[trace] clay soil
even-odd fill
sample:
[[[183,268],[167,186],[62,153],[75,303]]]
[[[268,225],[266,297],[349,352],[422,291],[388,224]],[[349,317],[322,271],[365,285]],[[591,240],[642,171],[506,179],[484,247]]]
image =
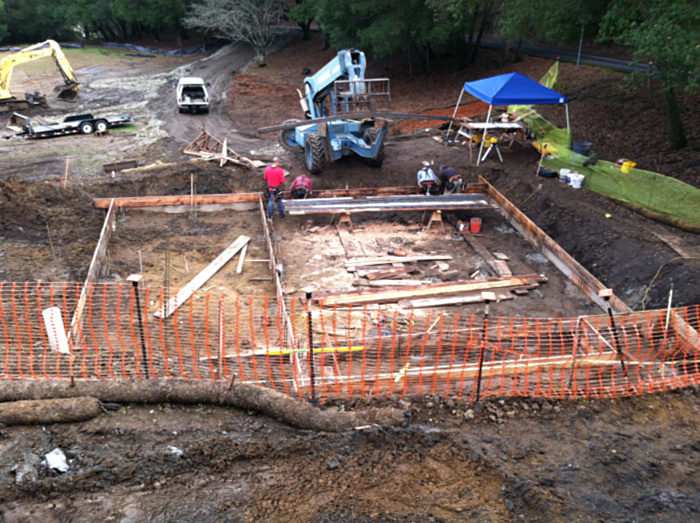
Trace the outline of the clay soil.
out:
[[[208,406],[124,405],[89,422],[41,427],[5,427],[0,434],[0,521],[307,521],[311,522],[468,521],[691,521],[699,518],[700,390],[688,389],[634,398],[570,402],[537,398],[497,398],[472,406],[459,399],[426,396],[331,400],[319,408],[352,410],[379,404],[404,409],[407,419],[400,427],[373,426],[337,435],[296,430],[256,413]],[[262,68],[250,63],[253,53],[240,46],[210,57],[126,58],[82,65],[83,93],[79,105],[60,105],[35,113],[50,118],[78,112],[135,114],[136,126],[104,137],[78,136],[41,141],[0,143],[0,279],[7,281],[82,281],[102,226],[103,212],[91,207],[94,197],[188,194],[193,179],[198,193],[246,192],[263,190],[262,174],[237,167],[191,161],[178,151],[196,137],[202,126],[242,155],[264,159],[280,155],[291,178],[305,171],[301,158],[278,147],[275,133],[259,134],[257,129],[301,117],[295,88],[301,88],[305,69],[316,70],[334,56],[316,37],[304,43],[298,36],[281,42]],[[456,166],[470,182],[483,175],[634,310],[665,307],[672,284],[674,305],[700,304],[698,236],[645,219],[601,196],[533,175],[539,153],[519,145],[503,149],[503,164],[491,157],[479,169],[470,165],[466,147],[441,145],[432,121],[392,121],[384,166],[373,170],[354,157],[341,160],[313,178],[314,189],[413,185],[421,160]],[[641,166],[698,185],[700,130],[692,112],[699,98],[682,96],[690,145],[682,152],[669,152],[663,110],[654,106],[646,92],[630,92],[620,73],[562,63],[558,89],[569,96],[574,138],[590,140],[601,159],[632,158]],[[252,237],[249,257],[265,258],[259,211],[154,216],[131,212],[120,216],[105,280],[118,281],[138,270],[140,250],[150,285],[163,284],[162,255],[170,250],[172,265],[183,270],[186,256],[193,272],[242,233]],[[497,69],[495,54],[483,52],[476,67],[458,72],[446,58],[437,57],[427,72],[414,62],[411,76],[404,61],[369,62],[368,77],[390,77],[393,112],[451,114],[464,81],[517,70],[535,79],[543,75],[552,62],[533,58]],[[273,222],[284,256],[297,263],[293,287],[318,268],[309,260],[310,244],[319,243],[324,256],[342,256],[344,236],[305,232],[324,223],[293,216]],[[357,238],[377,237],[382,247],[413,247],[414,222],[392,214],[358,218]],[[171,82],[186,72],[211,81],[214,104],[209,115],[178,115]],[[506,314],[572,316],[588,307],[579,302],[565,304],[551,295],[540,302],[524,300]],[[223,275],[217,283],[242,293],[272,294],[268,282],[228,281]],[[67,453],[70,469],[65,474],[49,470],[39,462],[56,447]],[[18,79],[18,91],[50,91],[55,80],[48,74]],[[102,163],[131,157],[150,168],[105,174]],[[561,126],[564,115],[545,107],[547,119]],[[173,269],[170,283],[176,287],[187,278]],[[468,103],[464,114],[483,113],[483,107]],[[69,156],[69,183],[61,187]],[[267,275],[262,264],[253,276]],[[484,234],[496,231],[485,221]],[[445,246],[450,235],[436,236]],[[469,217],[456,212],[451,220]]]

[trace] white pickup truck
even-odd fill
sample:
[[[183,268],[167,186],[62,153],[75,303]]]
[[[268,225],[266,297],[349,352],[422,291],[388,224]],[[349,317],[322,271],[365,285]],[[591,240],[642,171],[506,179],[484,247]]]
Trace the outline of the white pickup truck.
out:
[[[211,84],[205,83],[202,78],[192,77],[185,77],[180,79],[177,85],[177,99],[178,109],[180,113],[189,112],[195,113],[201,111],[209,113],[210,99],[207,89]]]

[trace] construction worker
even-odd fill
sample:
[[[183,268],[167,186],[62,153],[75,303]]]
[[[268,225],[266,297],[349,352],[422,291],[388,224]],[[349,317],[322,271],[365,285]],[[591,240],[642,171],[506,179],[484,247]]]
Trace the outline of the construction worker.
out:
[[[431,194],[433,195],[438,194],[439,186],[439,181],[434,172],[429,166],[429,162],[423,162],[423,167],[417,172],[417,181],[420,189],[419,193],[424,195]]]
[[[460,193],[464,182],[459,172],[453,168],[444,166],[440,166],[439,175],[440,183],[441,181],[440,189],[443,194],[449,194]]]
[[[281,218],[284,218],[284,212],[282,200],[282,186],[285,182],[285,172],[280,166],[280,161],[276,156],[273,160],[272,164],[265,169],[264,178],[268,185],[269,203],[268,207],[269,219],[272,220],[274,212],[274,201],[277,200],[278,210]]]
[[[312,191],[312,182],[306,175],[302,174],[294,179],[290,188],[292,199],[304,199],[311,195]]]

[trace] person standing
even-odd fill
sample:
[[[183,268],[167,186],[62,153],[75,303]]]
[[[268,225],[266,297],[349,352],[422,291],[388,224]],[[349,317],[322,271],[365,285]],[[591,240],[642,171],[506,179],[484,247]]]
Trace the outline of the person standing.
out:
[[[439,181],[434,172],[429,166],[429,162],[423,162],[423,167],[417,172],[417,182],[420,189],[420,194],[425,195],[430,194],[434,195],[438,193]]]
[[[294,179],[290,188],[292,199],[304,199],[311,195],[312,191],[312,182],[304,173]]]
[[[284,210],[282,200],[282,186],[285,182],[285,172],[280,166],[280,161],[276,156],[273,160],[272,164],[265,169],[264,178],[268,185],[269,203],[268,207],[269,219],[272,220],[274,212],[274,201],[277,200],[277,204],[280,217],[284,218]]]
[[[441,185],[440,186],[441,192],[444,194],[452,194],[461,192],[464,182],[459,172],[452,167],[440,166],[439,175]]]

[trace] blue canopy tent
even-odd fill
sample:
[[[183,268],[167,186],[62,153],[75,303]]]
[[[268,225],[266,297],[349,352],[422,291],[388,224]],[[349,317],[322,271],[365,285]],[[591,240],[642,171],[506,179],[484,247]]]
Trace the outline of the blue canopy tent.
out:
[[[566,110],[567,132],[570,128],[568,105],[568,98],[519,73],[510,73],[485,79],[465,83],[453,115],[453,120],[456,115],[460,102],[465,91],[489,104],[489,108],[486,123],[490,121],[493,106],[560,104],[565,104]],[[477,161],[478,166],[483,150],[484,140],[482,140]]]

